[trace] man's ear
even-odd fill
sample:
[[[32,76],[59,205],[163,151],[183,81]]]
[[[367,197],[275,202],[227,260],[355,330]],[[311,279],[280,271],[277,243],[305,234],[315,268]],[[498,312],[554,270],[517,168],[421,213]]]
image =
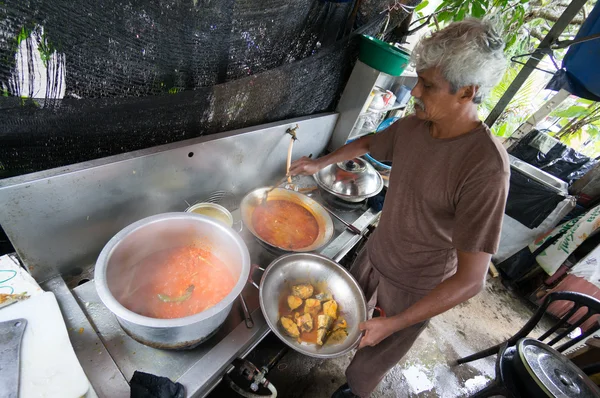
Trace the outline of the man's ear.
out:
[[[459,95],[459,102],[463,103],[472,102],[473,100],[476,96],[478,92],[479,88],[479,86],[471,85],[470,86],[466,86],[461,88],[458,93]]]

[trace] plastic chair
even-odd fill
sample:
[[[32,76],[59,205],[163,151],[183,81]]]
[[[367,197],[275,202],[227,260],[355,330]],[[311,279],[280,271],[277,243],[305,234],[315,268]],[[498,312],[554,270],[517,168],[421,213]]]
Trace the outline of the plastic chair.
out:
[[[498,371],[500,367],[500,362],[507,347],[515,346],[520,339],[526,337],[536,326],[542,318],[550,304],[555,301],[569,301],[574,303],[573,307],[564,315],[547,331],[537,339],[543,342],[548,339],[560,328],[567,324],[568,320],[581,308],[588,309],[579,320],[545,343],[562,352],[571,347],[600,329],[600,323],[596,323],[594,327],[579,336],[569,340],[556,347],[555,346],[570,333],[595,314],[600,314],[600,300],[584,294],[573,292],[552,292],[546,296],[542,304],[526,324],[514,335],[504,342],[474,354],[457,360],[459,365],[490,356],[498,353],[496,364],[496,379],[484,389],[475,394],[472,398],[482,398],[496,395],[515,396],[519,394],[506,388],[502,373]]]

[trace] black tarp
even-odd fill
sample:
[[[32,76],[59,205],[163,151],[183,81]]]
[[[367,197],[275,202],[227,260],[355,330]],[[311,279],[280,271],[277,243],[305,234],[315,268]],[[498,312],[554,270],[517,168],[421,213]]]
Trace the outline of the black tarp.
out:
[[[512,218],[531,229],[535,229],[548,217],[561,201],[566,197],[555,190],[530,178],[517,170],[513,169],[511,171],[510,184],[505,213]]]
[[[583,176],[595,165],[597,161],[582,154],[543,133],[536,130],[532,130],[508,151],[510,154],[566,182],[570,185],[575,181]]]

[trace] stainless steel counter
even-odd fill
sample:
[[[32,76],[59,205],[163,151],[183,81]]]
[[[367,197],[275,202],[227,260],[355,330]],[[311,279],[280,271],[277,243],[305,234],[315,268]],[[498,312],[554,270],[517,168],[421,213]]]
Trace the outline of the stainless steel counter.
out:
[[[240,302],[236,301],[226,321],[217,334],[201,346],[189,351],[171,351],[159,350],[142,345],[131,338],[121,329],[115,318],[99,299],[92,280],[73,289],[72,294],[60,278],[55,278],[45,284],[45,288],[60,295],[59,300],[76,353],[99,397],[129,397],[128,381],[136,370],[167,377],[184,385],[189,397],[202,397],[209,393],[225,374],[236,357],[244,357],[270,332],[259,307],[257,290],[249,284],[243,292],[253,317],[254,328],[247,328],[243,320]],[[339,261],[363,238],[347,230],[342,223],[333,218],[335,231],[333,239],[319,253]],[[377,220],[379,213],[365,207],[343,211],[327,206],[343,219],[363,231]],[[246,229],[240,233],[248,245],[253,263],[266,267],[280,254],[263,247]],[[298,182],[304,189],[315,185],[311,178],[305,177]],[[324,202],[317,190],[310,194],[317,201]],[[239,212],[233,211],[234,219],[239,219]],[[260,272],[252,276],[258,281],[260,277]]]

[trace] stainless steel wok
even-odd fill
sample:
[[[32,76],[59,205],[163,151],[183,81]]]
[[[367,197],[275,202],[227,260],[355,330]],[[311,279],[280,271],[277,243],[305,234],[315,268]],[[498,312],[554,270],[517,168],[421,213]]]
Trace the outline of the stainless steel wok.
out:
[[[367,306],[364,294],[356,281],[347,270],[333,261],[323,256],[310,253],[294,253],[282,256],[273,261],[266,269],[261,279],[260,286],[254,285],[260,289],[259,298],[262,312],[268,324],[274,333],[286,344],[300,353],[317,358],[331,358],[343,355],[357,346],[361,337],[359,323],[367,320]],[[309,283],[316,285],[325,284],[334,298],[338,302],[340,314],[347,320],[348,326],[347,330],[349,334],[345,340],[338,344],[325,344],[321,346],[309,344],[302,344],[285,333],[279,321],[279,299],[284,291],[289,291],[292,284]]]
[[[268,195],[268,201],[275,200],[285,200],[299,205],[311,212],[318,224],[319,228],[319,234],[313,243],[309,246],[300,249],[292,250],[285,248],[276,246],[262,239],[256,232],[253,224],[252,217],[254,211],[262,202],[265,192],[272,188],[264,187],[255,190],[247,194],[243,199],[240,205],[242,218],[244,224],[253,235],[260,241],[269,246],[288,252],[309,252],[317,250],[329,242],[333,235],[334,231],[333,221],[328,213],[319,203],[307,196],[299,193],[281,188],[274,188]]]

